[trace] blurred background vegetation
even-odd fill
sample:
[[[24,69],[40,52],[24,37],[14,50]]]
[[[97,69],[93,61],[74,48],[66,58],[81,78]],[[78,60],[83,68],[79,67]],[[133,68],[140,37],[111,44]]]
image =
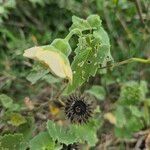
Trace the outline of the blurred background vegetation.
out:
[[[85,18],[90,14],[99,14],[102,20],[104,27],[108,33],[111,41],[111,51],[115,61],[117,62],[133,57],[139,57],[146,58],[150,57],[150,29],[148,28],[150,25],[150,0],[1,0],[0,3],[0,92],[8,94],[18,99],[21,99],[28,95],[36,93],[41,90],[41,88],[48,84],[42,82],[34,86],[30,86],[29,82],[25,79],[31,68],[31,64],[26,62],[22,55],[24,50],[35,45],[45,45],[51,43],[51,41],[57,37],[64,37],[68,28],[70,27],[72,14]],[[132,79],[140,80],[141,79],[150,80],[149,76],[150,68],[145,65],[135,64],[129,64],[115,69],[111,74],[105,76],[105,78],[110,78],[117,82]]]
[[[17,100],[21,100],[28,96],[34,97],[40,91],[50,86],[50,81],[47,79],[43,79],[43,81],[39,81],[37,85],[32,85],[25,79],[31,70],[33,62],[31,61],[25,61],[22,55],[24,50],[35,45],[45,45],[51,43],[54,38],[61,37],[65,37],[67,33],[66,33],[71,24],[71,17],[74,15],[84,18],[91,14],[98,14],[101,18],[103,22],[103,26],[109,35],[111,43],[111,51],[115,61],[118,62],[133,57],[139,57],[146,58],[150,57],[150,7],[150,0],[0,0],[0,93],[5,93]],[[136,81],[145,80],[150,81],[150,68],[146,65],[134,63],[116,68],[114,71],[104,75],[97,75],[100,80],[100,84],[106,85],[112,83],[124,82],[128,80],[138,80]],[[71,41],[71,45],[75,46],[75,41]],[[92,79],[92,83],[98,80]]]
[[[50,99],[51,95],[55,95],[59,91],[62,84],[61,80],[51,75],[46,75],[40,80],[37,79],[44,74],[42,69],[39,73],[38,71],[42,68],[36,66],[36,63],[23,57],[23,53],[25,49],[38,45],[46,45],[51,43],[56,38],[64,38],[67,34],[69,28],[71,24],[72,16],[75,15],[85,19],[91,14],[97,14],[101,17],[103,26],[108,33],[111,45],[111,52],[115,62],[119,62],[133,57],[150,58],[150,0],[0,0],[0,94],[3,93],[11,97],[17,102],[21,103],[26,102],[23,100],[38,100],[39,106],[43,104],[44,108],[44,115],[41,117],[39,123],[36,119],[36,123],[39,127],[39,130],[43,129],[43,122],[42,117],[47,115],[46,119],[51,117],[53,119],[58,120],[59,116],[55,116],[59,110],[57,109],[52,109],[50,117],[47,114],[44,104],[46,104],[44,100]],[[98,73],[95,77],[91,77],[88,83],[82,86],[82,91],[86,91],[90,87],[94,85],[100,85],[102,89],[98,96],[104,100],[100,100],[100,108],[104,113],[109,111],[111,108],[111,104],[116,102],[119,97],[121,86],[128,81],[133,80],[140,83],[140,84],[131,82],[127,83],[127,85],[122,88],[121,96],[124,97],[124,95],[128,97],[128,92],[130,95],[130,89],[125,88],[133,84],[133,92],[138,95],[134,87],[141,89],[143,93],[147,94],[148,98],[150,95],[150,68],[148,64],[133,63],[131,64],[122,65],[111,70],[108,70],[107,74]],[[106,123],[101,134],[97,134],[102,137],[102,143],[103,141],[103,134],[110,132],[110,126]],[[145,80],[148,84],[148,93],[142,86],[140,80]],[[126,114],[118,109],[116,113],[122,122],[122,114]],[[77,41],[75,40],[71,40],[71,44],[75,49]],[[131,91],[131,99],[137,98],[132,93],[132,89]],[[73,54],[68,58],[72,61]],[[36,84],[32,84],[28,81],[36,82]],[[132,130],[136,126],[133,123]],[[97,90],[97,87],[92,91]],[[10,131],[13,132],[14,128]]]
[[[31,64],[26,62],[22,55],[24,50],[35,45],[45,45],[51,43],[51,41],[57,37],[65,37],[67,29],[70,27],[72,14],[85,18],[90,14],[99,14],[102,20],[104,27],[108,33],[111,41],[111,51],[115,61],[117,62],[133,57],[139,57],[146,58],[150,57],[150,29],[148,28],[150,25],[150,0],[78,0],[10,0],[1,0],[0,3],[0,92],[3,92],[19,99],[23,98],[23,97],[32,93],[33,94],[39,90],[44,86],[43,83],[36,84],[36,90],[32,85],[31,87],[25,78],[31,68]],[[150,72],[150,68],[145,65],[135,64],[128,64],[120,67],[111,72],[111,78],[117,81],[133,79],[139,80],[141,79],[150,80],[148,73]]]

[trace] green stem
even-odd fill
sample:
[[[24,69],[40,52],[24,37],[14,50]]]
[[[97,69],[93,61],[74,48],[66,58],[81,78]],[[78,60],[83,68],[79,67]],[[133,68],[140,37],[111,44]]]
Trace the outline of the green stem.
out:
[[[53,101],[57,101],[58,100],[61,105],[65,106],[65,103],[61,100],[60,99],[61,94],[63,93],[67,86],[67,84],[59,91],[58,92],[53,99],[55,100]]]
[[[126,60],[113,64],[108,66],[102,67],[99,69],[109,68],[118,67],[118,66],[130,63],[134,62],[138,62],[143,63],[150,64],[150,59],[134,58],[131,58]]]
[[[149,108],[147,102],[148,101],[147,99],[144,103],[144,114],[147,127],[150,125],[150,121]]]
[[[75,34],[78,35],[82,35],[82,32],[78,29],[75,29],[71,30],[69,34],[65,37],[65,40],[69,41],[71,37]]]

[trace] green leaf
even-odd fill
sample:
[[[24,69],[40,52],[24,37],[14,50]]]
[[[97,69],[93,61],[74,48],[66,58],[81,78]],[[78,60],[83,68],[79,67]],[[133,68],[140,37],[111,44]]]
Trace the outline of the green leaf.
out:
[[[66,91],[67,91],[68,94],[72,92],[78,87],[82,85],[86,80],[87,82],[90,76],[95,76],[95,75],[100,64],[102,64],[107,56],[108,53],[110,49],[110,46],[108,45],[99,45],[100,43],[100,41],[94,38],[92,40],[92,37],[90,36],[86,39],[86,43],[90,46],[86,48],[83,46],[82,48],[82,45],[78,45],[77,54],[74,58],[74,59],[71,66],[73,73],[73,80],[72,84],[69,85]],[[79,51],[78,49],[80,49],[80,53]]]
[[[118,105],[115,112],[115,115],[117,122],[116,126],[121,128],[125,126],[127,122],[124,110],[124,107]]]
[[[72,19],[73,24],[72,25],[70,28],[70,30],[77,29],[81,30],[82,31],[88,30],[97,29],[101,27],[101,22],[102,22],[99,16],[97,15],[91,15],[86,19],[82,19],[76,16],[73,16]]]
[[[33,84],[35,84],[38,80],[42,78],[47,74],[49,73],[49,69],[46,68],[40,65],[35,65],[37,66],[34,66],[33,70],[31,72],[27,77],[27,80],[31,82]]]
[[[10,118],[8,122],[10,124],[17,127],[17,126],[21,126],[20,125],[25,123],[26,121],[26,120],[21,114],[17,113],[11,113],[9,117],[10,117]]]
[[[125,105],[135,105],[139,104],[143,101],[144,101],[147,91],[148,91],[146,83],[143,81],[139,83],[134,81],[130,81],[128,82],[127,82],[124,84],[123,85],[121,88],[121,90],[119,100],[120,104]]]
[[[130,132],[130,131],[124,129],[126,128],[121,128],[115,127],[115,131],[114,129],[115,133],[115,135],[120,138],[128,138],[128,139],[132,137],[131,133]]]
[[[0,138],[0,148],[2,148],[2,150],[25,150],[27,145],[28,144],[24,142],[24,139],[22,134],[7,134],[9,135],[5,135]]]
[[[114,61],[111,55],[110,50],[110,41],[107,33],[101,26],[96,32],[95,30],[93,34],[94,36],[94,37],[100,41],[101,45],[107,45],[109,50],[107,52],[106,56],[104,60],[101,64],[101,68],[102,67],[106,67],[108,62],[109,62],[109,65],[111,65]],[[107,71],[107,69],[105,68],[104,69],[100,69],[99,72],[101,74],[105,74]]]
[[[99,40],[101,45],[106,45],[110,46],[110,42],[109,37],[107,33],[103,28],[104,27],[100,27],[98,30],[94,31],[93,36],[97,39]]]
[[[54,150],[55,146],[55,143],[47,132],[42,132],[40,133],[31,140],[29,146],[30,144],[30,149],[33,150]]]
[[[49,120],[47,123],[47,128],[50,135],[53,140],[56,141],[56,139],[59,143],[63,143],[67,145],[72,144],[75,142],[76,138],[75,134],[72,132],[72,133],[69,131],[71,130],[65,127],[60,126],[53,122]]]
[[[88,15],[87,21],[90,25],[92,28],[100,28],[101,26],[101,22],[102,22],[99,16],[97,15],[90,15],[89,17]]]
[[[142,117],[143,116],[143,112],[141,111],[135,106],[130,105],[129,108],[132,114],[133,115],[137,117]]]
[[[87,20],[82,19],[76,16],[73,16],[72,19],[73,24],[72,25],[70,28],[70,30],[76,29],[76,28],[82,31],[92,29],[90,25],[87,21]]]
[[[86,90],[86,92],[94,96],[99,100],[104,100],[106,95],[106,91],[105,90],[102,86],[95,85],[93,86],[88,90]]]
[[[136,107],[132,106],[126,107],[128,106],[117,106],[117,108],[115,112],[115,115],[117,122],[115,126],[115,133],[117,137],[124,138],[131,138],[133,133],[137,132],[138,131],[144,127],[143,121],[141,117],[142,117],[142,112],[139,111]]]
[[[69,132],[74,132],[77,138],[78,142],[82,141],[80,142],[82,143],[86,142],[91,146],[95,146],[95,145],[97,142],[98,141],[96,131],[97,133],[97,129],[100,127],[100,123],[97,121],[90,121],[92,122],[88,122],[87,124],[79,126],[77,125],[72,125],[71,127],[71,131]]]
[[[1,94],[0,97],[0,105],[1,105],[5,108],[10,110],[11,111],[20,111],[21,106],[18,104],[13,103],[13,99],[12,99],[8,96],[4,94]]]
[[[11,111],[19,112],[21,108],[21,105],[14,103],[13,103],[11,107],[8,109]]]
[[[35,128],[34,118],[32,117],[26,117],[26,123],[25,123],[21,125],[17,128],[17,132],[21,133],[21,135],[22,133],[24,137],[27,142],[32,136],[32,134]]]
[[[73,81],[66,89],[65,94],[69,94],[75,90],[77,88],[81,86],[84,82],[88,81],[89,77],[91,76],[95,76],[95,75],[97,72],[98,68],[100,68],[100,64],[103,67],[107,65],[107,62],[113,62],[113,59],[110,52],[110,43],[109,38],[106,32],[101,26],[101,22],[100,18],[96,15],[90,15],[87,20],[82,19],[77,17],[73,17],[73,24],[71,27],[71,29],[78,29],[82,31],[90,29],[90,28],[93,29],[92,27],[94,26],[95,31],[86,34],[79,37],[78,42],[77,48],[75,50],[76,55],[71,65],[71,66],[73,73]],[[95,27],[94,25],[95,23]]]
[[[44,79],[47,83],[52,84],[61,82],[61,79],[55,77],[50,74],[45,75],[42,79],[43,81]]]
[[[11,98],[4,94],[1,94],[0,97],[0,101],[2,106],[6,108],[11,108],[13,103],[13,100]]]
[[[142,119],[132,116],[132,118],[131,116],[129,120],[128,118],[128,121],[126,125],[127,130],[131,131],[130,132],[130,134],[134,133],[135,132],[140,131],[140,128],[141,130],[144,126]]]
[[[69,127],[65,127],[58,125],[55,123],[49,120],[47,123],[47,128],[50,135],[54,141],[59,141],[57,142],[63,143],[67,145],[72,144],[76,142],[84,143],[87,142],[90,146],[94,146],[96,144],[97,140],[96,132],[100,125],[98,121],[93,120],[88,123],[84,125],[70,125]]]
[[[127,123],[122,127],[121,128],[117,126],[116,128],[115,126],[115,134],[117,137],[124,138],[131,138],[133,134],[134,133],[141,130],[144,126],[142,122],[143,121],[133,116],[129,118],[128,117]]]

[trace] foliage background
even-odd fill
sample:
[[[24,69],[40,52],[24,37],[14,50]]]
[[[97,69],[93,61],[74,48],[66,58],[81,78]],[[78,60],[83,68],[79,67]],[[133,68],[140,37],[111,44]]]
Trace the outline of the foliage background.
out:
[[[144,0],[140,2],[140,6],[142,10],[142,21],[138,13],[138,9],[136,6],[136,1],[118,0],[114,1],[94,0],[85,1],[77,0],[60,0],[56,1],[50,0],[46,1],[40,0],[33,0],[21,1],[10,0],[1,3],[0,10],[1,15],[0,18],[1,22],[0,31],[0,47],[1,51],[0,56],[0,65],[1,83],[0,90],[19,99],[29,94],[33,94],[38,91],[33,91],[33,87],[29,87],[27,80],[25,78],[28,73],[30,64],[26,64],[22,55],[24,49],[31,47],[35,45],[45,45],[49,43],[57,37],[64,37],[66,34],[66,30],[70,27],[71,21],[71,16],[74,15],[85,18],[90,14],[96,13],[100,15],[103,21],[103,25],[109,35],[111,42],[111,51],[115,61],[120,61],[132,57],[149,57],[149,45],[150,41],[149,30],[149,20],[148,1]],[[116,79],[115,75],[117,75],[118,80],[125,80],[134,79],[138,80],[141,78],[148,79],[148,75],[142,75],[148,73],[149,73],[149,67],[135,64],[130,64],[126,66],[122,66],[118,68],[114,71],[112,76]],[[42,86],[41,84],[37,85],[35,90],[39,90],[37,86]],[[27,90],[20,90],[25,89]]]
[[[56,85],[52,84],[52,80],[48,77],[43,79],[32,85],[30,83],[26,78],[31,70],[33,62],[25,60],[22,55],[24,50],[35,45],[45,45],[51,43],[55,38],[62,37],[66,37],[67,31],[71,24],[71,17],[74,15],[84,18],[91,14],[99,14],[102,20],[103,26],[108,33],[111,43],[111,52],[115,62],[118,62],[133,57],[149,58],[150,56],[150,4],[149,0],[73,0],[2,0],[0,3],[0,92],[8,95],[19,103],[23,103],[26,96],[34,100],[40,99],[42,102],[56,93],[60,84],[59,83],[58,79],[55,79]],[[134,80],[138,82],[145,80],[148,84],[148,90],[150,87],[150,66],[146,65],[134,63],[132,64],[128,64],[114,69],[115,70],[103,75],[98,75],[90,80],[88,85],[83,87],[86,89],[94,84],[105,86],[106,94],[107,104],[104,104],[104,110],[111,105],[111,101],[115,101],[119,95],[120,89],[120,85],[130,80]],[[72,39],[71,43],[74,48],[76,44],[76,41]],[[150,92],[146,93],[149,97]],[[72,62],[72,55],[70,59]]]

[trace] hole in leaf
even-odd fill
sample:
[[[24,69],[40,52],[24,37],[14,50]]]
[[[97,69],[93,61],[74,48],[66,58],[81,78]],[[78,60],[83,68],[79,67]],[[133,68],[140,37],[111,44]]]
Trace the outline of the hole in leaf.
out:
[[[88,60],[87,63],[90,64],[93,62],[90,60]]]

